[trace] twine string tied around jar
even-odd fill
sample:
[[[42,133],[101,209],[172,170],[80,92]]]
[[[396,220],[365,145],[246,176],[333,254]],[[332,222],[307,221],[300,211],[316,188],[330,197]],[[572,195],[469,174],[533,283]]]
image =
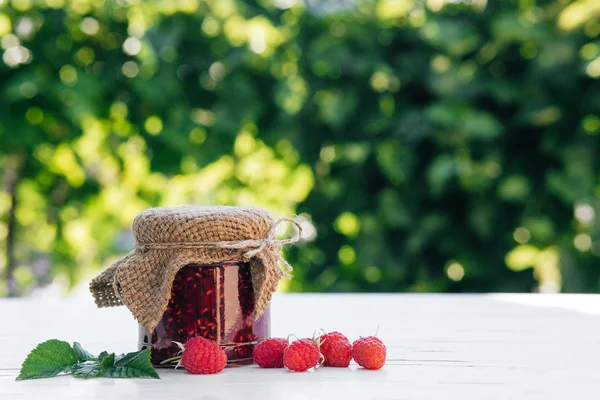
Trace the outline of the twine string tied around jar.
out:
[[[292,218],[284,218],[277,219],[273,224],[265,237],[261,239],[253,239],[237,241],[194,242],[166,242],[160,243],[156,242],[150,243],[136,242],[136,249],[143,251],[152,250],[185,249],[192,249],[196,248],[209,249],[238,249],[247,250],[243,255],[244,261],[248,261],[265,249],[265,247],[271,244],[278,244],[283,245],[297,243],[302,234],[302,226],[298,221]],[[278,225],[288,222],[296,226],[297,230],[294,236],[284,239],[277,239],[276,236]],[[289,278],[293,268],[279,253],[276,253],[276,257],[283,267],[282,270],[284,276]]]

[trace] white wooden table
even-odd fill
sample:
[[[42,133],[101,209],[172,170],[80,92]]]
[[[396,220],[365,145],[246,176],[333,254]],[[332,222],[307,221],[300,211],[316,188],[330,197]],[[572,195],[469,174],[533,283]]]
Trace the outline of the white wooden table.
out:
[[[347,369],[321,368],[314,372],[293,373],[282,370],[262,370],[255,366],[228,368],[222,373],[210,376],[193,376],[182,371],[160,370],[161,380],[141,379],[128,380],[106,379],[79,380],[69,376],[38,380],[15,382],[21,363],[29,351],[39,342],[52,338],[81,342],[85,348],[96,354],[102,350],[125,352],[136,350],[137,326],[126,308],[96,309],[91,299],[0,299],[0,399],[182,399],[255,399],[259,400],[280,399],[503,399],[600,399],[600,295],[431,295],[399,294],[379,295],[287,294],[274,297],[272,308],[272,332],[275,337],[295,333],[298,337],[311,336],[315,329],[338,330],[347,334],[351,340],[374,333],[377,325],[381,325],[379,335],[388,346],[387,365],[381,371],[365,371],[354,365]]]

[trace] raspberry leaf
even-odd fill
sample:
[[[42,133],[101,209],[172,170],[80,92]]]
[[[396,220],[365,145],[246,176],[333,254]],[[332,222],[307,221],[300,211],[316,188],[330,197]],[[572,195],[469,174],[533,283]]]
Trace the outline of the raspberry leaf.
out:
[[[96,377],[129,378],[147,377],[159,379],[159,375],[150,362],[150,350],[146,349],[141,351],[118,355],[104,351],[96,357],[82,348],[80,344],[75,342],[72,348],[67,342],[56,340],[49,340],[38,345],[28,356],[24,363],[17,380],[44,378],[55,376],[63,372],[72,375],[77,378],[87,379]]]
[[[86,379],[92,378],[100,376],[102,368],[101,364],[97,362],[82,362],[84,363],[79,363],[73,366],[71,370],[73,376],[77,378],[81,378]]]
[[[106,370],[103,370],[104,375],[103,376],[115,378],[130,378],[147,377],[159,379],[159,377],[156,371],[150,361],[150,349],[146,349],[141,351],[129,353],[125,355],[120,355],[115,358],[112,367]],[[108,358],[103,361],[103,367],[105,362]]]
[[[114,367],[115,359],[115,353],[110,353],[105,358],[104,356],[100,362],[102,369],[103,373],[105,373]]]
[[[78,361],[76,353],[69,343],[60,340],[52,339],[39,344],[35,349],[30,352],[23,364],[19,375],[16,380],[38,379],[52,377],[64,372],[70,372],[73,365],[75,365]]]
[[[93,355],[84,349],[82,347],[78,342],[74,342],[73,345],[73,349],[75,353],[77,360],[81,363],[89,360],[95,358]]]

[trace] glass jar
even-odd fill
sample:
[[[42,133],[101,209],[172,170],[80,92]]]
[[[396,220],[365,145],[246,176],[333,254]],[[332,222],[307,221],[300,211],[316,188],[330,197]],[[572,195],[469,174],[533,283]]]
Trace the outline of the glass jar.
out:
[[[229,364],[234,363],[251,363],[254,344],[259,340],[269,337],[270,332],[270,317],[268,308],[257,321],[254,317],[254,295],[249,263],[231,261],[206,265],[190,264],[180,269],[174,279],[167,308],[161,320],[152,334],[140,324],[139,331],[139,348],[144,349],[150,346],[152,365],[172,368],[175,364],[160,364],[165,360],[178,355],[180,348],[173,341],[185,344],[191,338],[200,336],[217,341],[226,353]]]

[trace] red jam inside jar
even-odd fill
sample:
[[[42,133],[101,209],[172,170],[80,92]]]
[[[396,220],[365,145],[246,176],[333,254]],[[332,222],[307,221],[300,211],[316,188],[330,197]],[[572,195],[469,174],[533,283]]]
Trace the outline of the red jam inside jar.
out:
[[[254,295],[249,263],[231,261],[207,265],[190,264],[180,269],[174,279],[171,291],[171,297],[164,315],[152,334],[140,325],[139,345],[140,349],[151,347],[151,363],[156,366],[172,366],[176,364],[161,364],[164,360],[177,356],[180,351],[179,346],[173,341],[185,344],[191,338],[201,336],[218,342],[225,352],[229,363],[251,363],[254,343],[269,336],[270,323],[269,308],[257,321],[254,317]]]

